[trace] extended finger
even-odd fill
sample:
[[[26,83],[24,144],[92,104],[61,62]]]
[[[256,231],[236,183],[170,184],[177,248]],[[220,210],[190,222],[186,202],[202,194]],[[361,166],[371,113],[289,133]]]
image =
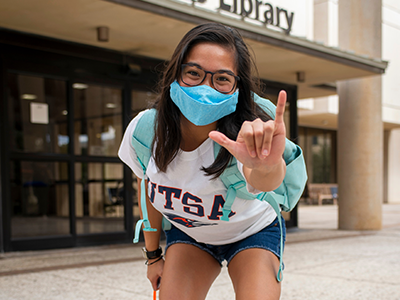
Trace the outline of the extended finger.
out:
[[[279,123],[284,122],[284,115],[286,102],[287,96],[286,92],[282,90],[283,91],[280,91],[278,98],[277,106],[276,107],[276,111],[275,122]]]
[[[252,122],[246,121],[245,121],[242,126],[238,135],[238,138],[243,139],[243,141],[246,146],[247,150],[249,154],[253,158],[257,156],[256,146],[255,139],[254,130]]]

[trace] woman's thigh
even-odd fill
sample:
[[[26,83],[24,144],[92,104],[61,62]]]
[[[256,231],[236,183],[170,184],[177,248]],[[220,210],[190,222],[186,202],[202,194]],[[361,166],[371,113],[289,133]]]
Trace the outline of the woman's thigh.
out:
[[[250,300],[255,299],[259,300],[280,299],[281,285],[276,279],[279,268],[279,260],[277,256],[268,250],[257,248],[250,248],[242,251],[235,255],[228,265],[228,269],[234,288],[236,295],[236,300]]]
[[[220,272],[221,268],[220,264],[208,253],[193,245],[180,243],[176,243],[168,247],[162,277],[160,288],[160,300],[178,299],[183,300],[187,299],[193,300],[200,299],[204,300],[212,284]]]

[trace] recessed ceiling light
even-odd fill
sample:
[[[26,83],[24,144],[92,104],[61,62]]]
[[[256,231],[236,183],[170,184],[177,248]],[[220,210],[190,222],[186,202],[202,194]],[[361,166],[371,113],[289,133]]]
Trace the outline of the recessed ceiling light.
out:
[[[21,97],[22,99],[27,100],[33,100],[37,99],[37,96],[33,94],[23,94]]]
[[[64,115],[68,115],[68,111],[67,110],[63,110],[62,113]]]
[[[115,108],[118,106],[114,103],[107,103],[106,106],[108,108]]]
[[[74,89],[80,89],[78,90],[87,89],[88,87],[88,85],[83,83],[75,83],[72,85]]]

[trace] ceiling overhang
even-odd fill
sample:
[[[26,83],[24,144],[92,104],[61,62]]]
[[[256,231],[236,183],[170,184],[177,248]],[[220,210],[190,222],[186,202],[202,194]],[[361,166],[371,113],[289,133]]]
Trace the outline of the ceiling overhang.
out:
[[[304,39],[295,37],[213,12],[199,9],[192,5],[188,5],[168,0],[110,0],[106,1],[90,0],[51,1],[45,0],[28,1],[24,0],[3,0],[0,4],[0,27],[110,49],[128,54],[151,57],[166,60],[170,58],[175,47],[185,33],[197,24],[208,22],[219,22],[238,29],[254,52],[260,78],[298,86],[298,98],[304,98],[324,96],[335,94],[335,81],[345,80],[384,73],[388,62],[357,55],[335,48],[329,47]],[[110,30],[110,41],[105,43],[97,41],[95,29],[99,26],[107,26]],[[298,82],[297,72],[304,72],[304,82]]]

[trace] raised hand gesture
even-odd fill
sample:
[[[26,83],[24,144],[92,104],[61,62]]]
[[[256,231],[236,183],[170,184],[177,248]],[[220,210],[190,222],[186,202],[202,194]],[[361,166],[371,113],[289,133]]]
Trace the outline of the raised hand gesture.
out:
[[[213,131],[209,133],[209,137],[219,144],[224,147],[239,161],[243,164],[245,176],[252,186],[260,190],[265,191],[271,190],[279,186],[282,181],[285,174],[285,165],[282,157],[285,147],[286,128],[284,122],[284,115],[286,99],[286,91],[280,91],[278,99],[275,120],[264,122],[259,118],[253,121],[247,121],[243,123],[236,141],[231,140],[222,133],[217,131]],[[269,181],[272,179],[275,184],[270,185],[266,182],[266,175]],[[252,177],[256,175],[260,178]],[[255,172],[256,174],[250,175]]]

